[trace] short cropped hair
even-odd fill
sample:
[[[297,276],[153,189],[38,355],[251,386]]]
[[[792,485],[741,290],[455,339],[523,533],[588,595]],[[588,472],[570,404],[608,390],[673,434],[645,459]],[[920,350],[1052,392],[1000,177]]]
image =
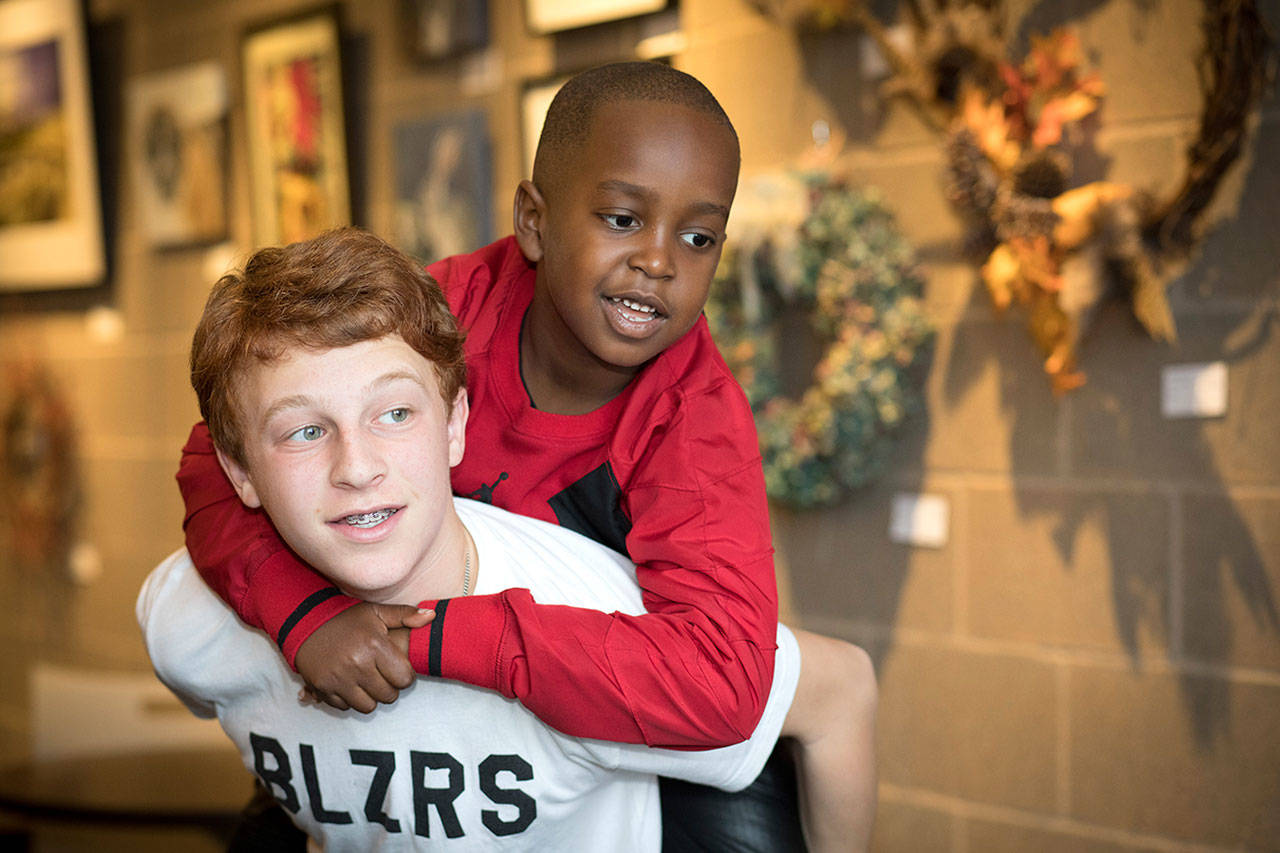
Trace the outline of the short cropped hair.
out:
[[[244,466],[243,427],[236,386],[250,365],[280,359],[291,346],[319,349],[342,347],[395,334],[434,365],[445,405],[451,406],[458,390],[465,386],[464,337],[439,286],[417,263],[372,233],[356,228],[339,228],[304,242],[258,250],[241,269],[226,274],[215,284],[194,335],[190,360],[192,385],[215,445]]]
[[[737,149],[738,137],[731,121],[713,94],[695,77],[665,64],[649,61],[631,61],[603,65],[583,72],[569,79],[556,94],[548,109],[535,154],[532,181],[544,195],[554,191],[565,165],[572,162],[580,147],[587,139],[597,110],[606,105],[626,101],[654,101],[674,104],[697,110],[728,129]]]

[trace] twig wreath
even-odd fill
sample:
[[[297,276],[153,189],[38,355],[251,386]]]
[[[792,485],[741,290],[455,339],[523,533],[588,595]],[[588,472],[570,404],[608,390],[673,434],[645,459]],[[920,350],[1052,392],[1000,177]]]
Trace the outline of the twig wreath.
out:
[[[831,504],[873,479],[884,467],[900,426],[921,404],[918,370],[932,333],[919,301],[924,283],[915,266],[913,252],[888,211],[877,198],[823,174],[762,176],[745,187],[734,211],[734,238],[721,261],[706,312],[718,345],[745,390],[756,416],[768,495],[780,503],[802,508]],[[777,320],[786,310],[801,313],[825,350],[813,371],[812,383],[798,400],[783,396],[778,368]]]
[[[822,28],[853,24],[871,36],[893,72],[884,85],[885,96],[905,98],[930,125],[945,136],[947,197],[968,223],[968,248],[982,259],[981,276],[997,310],[1021,306],[1055,392],[1064,393],[1085,382],[1076,360],[1079,341],[1103,299],[1119,293],[1153,339],[1174,340],[1176,331],[1166,286],[1201,241],[1204,215],[1227,169],[1239,157],[1248,132],[1248,121],[1274,77],[1273,40],[1253,0],[1205,0],[1205,49],[1199,65],[1203,102],[1197,138],[1188,149],[1185,177],[1177,191],[1162,201],[1122,183],[1099,181],[1072,187],[1069,148],[1080,120],[1096,111],[1105,86],[1096,75],[1082,73],[1079,41],[1065,30],[1034,40],[1027,58],[1018,65],[1007,57],[1003,0],[903,0],[910,44],[902,47],[862,0],[752,0],[760,9],[793,25]]]
[[[0,414],[0,483],[7,497],[9,541],[19,567],[51,567],[67,556],[81,495],[75,456],[75,437],[69,408],[44,367],[35,363],[20,361],[10,374],[3,396],[5,402]]]

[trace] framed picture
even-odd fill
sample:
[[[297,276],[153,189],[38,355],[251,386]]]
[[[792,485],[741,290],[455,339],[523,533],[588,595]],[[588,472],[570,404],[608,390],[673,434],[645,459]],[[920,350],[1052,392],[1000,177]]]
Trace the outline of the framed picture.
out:
[[[55,290],[96,286],[105,279],[106,265],[99,180],[82,5],[78,0],[0,0],[0,259],[0,290]]]
[[[521,118],[520,125],[523,177],[531,177],[538,143],[547,112],[555,96],[563,85],[578,72],[573,72],[547,78],[525,80],[520,97]],[[651,56],[651,61],[670,65],[671,55]]]
[[[521,129],[523,160],[523,176],[527,178],[532,176],[533,166],[538,142],[548,109],[557,92],[572,75],[562,75],[550,79],[530,81],[525,84],[521,96]]]
[[[435,61],[485,47],[489,41],[489,0],[403,0],[407,13],[409,26],[405,28],[411,40],[411,53],[418,59]]]
[[[526,18],[529,30],[537,34],[545,34],[660,11],[668,6],[668,0],[525,0]]]
[[[213,242],[224,238],[228,230],[227,201],[227,79],[223,68],[214,61],[141,77],[130,84],[128,153],[143,229],[152,245],[159,247]]]
[[[282,244],[306,239],[332,227],[349,224],[351,219],[337,12],[332,9],[264,26],[247,33],[242,48],[242,57],[254,240],[258,246]]]
[[[395,127],[393,134],[396,184],[395,241],[400,248],[426,264],[450,255],[472,251],[492,240],[492,171],[491,148],[485,113],[478,109],[455,114],[404,122]]]

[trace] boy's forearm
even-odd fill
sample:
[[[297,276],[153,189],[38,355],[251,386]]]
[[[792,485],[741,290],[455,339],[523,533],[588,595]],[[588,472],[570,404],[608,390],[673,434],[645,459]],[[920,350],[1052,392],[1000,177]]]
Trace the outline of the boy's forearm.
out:
[[[740,466],[742,482],[723,480],[711,487],[715,500],[673,499],[670,488],[632,490],[628,509],[636,520],[627,540],[648,615],[632,616],[537,604],[526,590],[510,590],[498,596],[476,596],[451,600],[429,628],[415,632],[410,658],[417,672],[463,681],[517,698],[541,720],[572,736],[677,748],[706,749],[742,742],[756,728],[771,689],[777,628],[776,588],[761,476],[744,464]],[[714,563],[706,545],[709,540],[723,546]]]
[[[572,736],[665,747],[702,749],[742,742],[754,730],[768,697],[773,671],[774,643],[763,646],[741,639],[728,640],[707,618],[684,607],[680,613],[610,614],[580,608],[537,604],[527,590],[509,590],[501,594],[454,599],[435,604],[436,618],[431,625],[413,632],[409,658],[419,673],[472,683],[517,699],[547,724]]]

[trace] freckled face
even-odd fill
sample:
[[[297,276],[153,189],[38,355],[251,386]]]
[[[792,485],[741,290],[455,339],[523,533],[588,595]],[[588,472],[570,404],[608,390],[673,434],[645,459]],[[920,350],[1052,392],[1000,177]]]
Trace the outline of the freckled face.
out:
[[[428,596],[417,593],[434,564],[451,560],[461,531],[451,500],[449,469],[461,459],[467,410],[464,392],[450,410],[441,396],[434,366],[396,335],[326,350],[295,349],[274,362],[252,365],[238,385],[247,466],[242,468],[220,453],[226,471],[246,505],[265,508],[282,537],[302,558],[349,593],[374,601],[413,603]]]
[[[529,322],[559,324],[593,359],[631,374],[684,335],[695,323],[705,303],[721,251],[728,214],[736,189],[739,154],[731,131],[703,113],[684,106],[657,102],[631,101],[606,105],[597,112],[588,138],[556,187],[547,187],[537,285]]]

